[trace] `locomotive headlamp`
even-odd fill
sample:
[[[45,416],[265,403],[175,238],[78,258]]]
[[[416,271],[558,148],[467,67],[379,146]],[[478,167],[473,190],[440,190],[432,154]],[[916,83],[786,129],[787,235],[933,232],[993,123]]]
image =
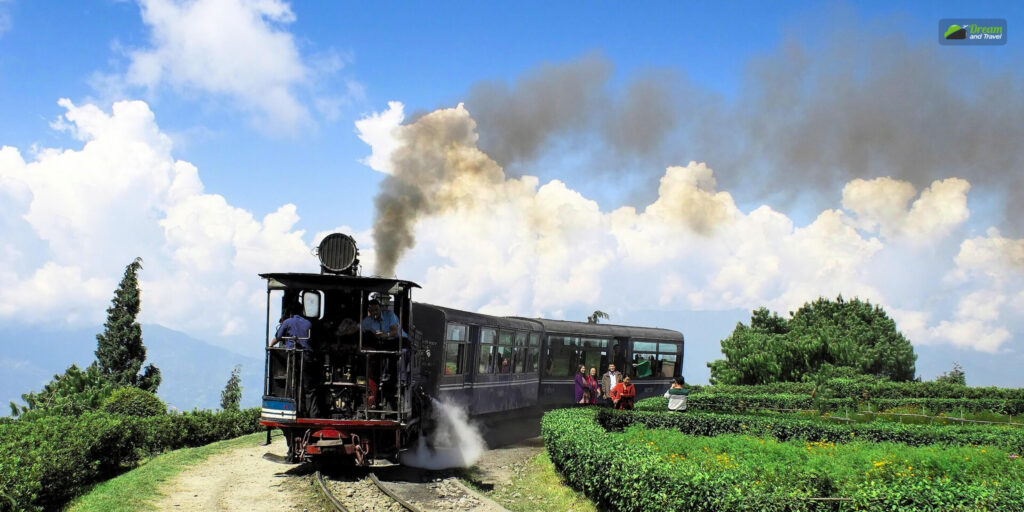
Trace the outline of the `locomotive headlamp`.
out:
[[[333,233],[324,238],[319,245],[316,252],[321,264],[323,273],[337,273],[351,275],[356,275],[358,268],[358,251],[355,241],[351,236],[339,233]]]

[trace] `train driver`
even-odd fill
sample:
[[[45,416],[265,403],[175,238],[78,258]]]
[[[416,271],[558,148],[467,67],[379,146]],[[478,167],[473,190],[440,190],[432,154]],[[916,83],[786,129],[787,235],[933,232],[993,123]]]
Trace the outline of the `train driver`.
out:
[[[403,338],[407,334],[401,329],[399,320],[396,314],[389,310],[382,310],[379,300],[375,299],[371,299],[368,303],[367,316],[362,322],[362,330],[373,332],[378,339],[390,338],[394,338],[398,336],[400,331]]]

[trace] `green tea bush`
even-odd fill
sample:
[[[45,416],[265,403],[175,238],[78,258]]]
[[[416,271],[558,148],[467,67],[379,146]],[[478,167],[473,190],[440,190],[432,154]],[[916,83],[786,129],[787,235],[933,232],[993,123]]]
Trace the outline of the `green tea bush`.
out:
[[[917,398],[977,399],[1006,400],[1024,400],[1024,388],[974,387],[942,382],[893,382],[881,380],[868,381],[855,379],[829,379],[818,385],[812,382],[788,382],[757,385],[740,385],[688,386],[693,394],[704,393],[758,395],[763,394],[781,394],[810,395],[817,390],[815,394],[819,397],[834,398],[854,398],[862,400],[876,398],[894,399]]]
[[[602,409],[596,412],[596,421],[608,430],[619,431],[634,424],[652,428],[673,429],[689,435],[708,436],[736,433],[770,437],[783,441],[792,439],[842,443],[857,440],[899,443],[914,446],[937,444],[957,446],[982,445],[994,446],[1024,454],[1024,430],[1013,427],[964,425],[960,426],[906,425],[894,423],[874,424],[834,423],[783,416],[765,416],[707,413],[689,410],[685,413],[637,410],[632,413]],[[646,407],[663,397],[640,401]]]
[[[115,390],[103,403],[102,410],[109,413],[140,417],[147,417],[165,414],[167,406],[155,394],[135,387],[122,387]]]
[[[595,419],[607,411],[588,409],[565,409],[548,412],[542,420],[542,431],[550,458],[569,484],[601,503],[605,508],[627,512],[680,510],[801,511],[834,510],[904,511],[923,510],[1024,510],[1021,461],[997,450],[990,453],[983,447],[960,447],[947,450],[936,445],[922,448],[855,442],[845,446],[822,441],[782,443],[741,434],[716,438],[696,438],[667,431],[650,431],[634,427],[626,433],[607,432]],[[827,501],[814,498],[838,498],[846,501]]]
[[[142,456],[187,446],[196,446],[257,431],[260,411],[255,408],[217,414],[204,411],[183,414],[142,417],[111,414],[97,411],[75,416],[50,415],[36,419],[0,422],[0,512],[19,511],[57,510],[83,487],[108,477],[136,462]]]
[[[1010,416],[1024,414],[1024,400],[1008,399],[946,398],[872,398],[864,399],[856,397],[832,398],[813,398],[809,395],[795,394],[760,394],[711,392],[706,387],[705,391],[690,394],[688,401],[688,409],[717,412],[742,412],[746,410],[768,409],[818,410],[828,412],[845,410],[854,411],[869,409],[876,412],[898,408],[916,408],[932,414],[949,413],[974,413],[985,412]],[[643,410],[666,410],[665,399],[656,397],[639,402],[636,407]]]

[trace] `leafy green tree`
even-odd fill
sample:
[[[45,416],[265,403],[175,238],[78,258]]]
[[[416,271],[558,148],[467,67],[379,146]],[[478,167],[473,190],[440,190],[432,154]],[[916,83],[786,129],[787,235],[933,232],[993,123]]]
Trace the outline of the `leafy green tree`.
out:
[[[610,315],[600,310],[596,310],[590,315],[589,315],[587,319],[588,323],[596,324],[600,322],[601,319],[610,319]]]
[[[23,394],[22,399],[26,405],[20,406],[12,401],[10,405],[12,415],[27,419],[50,414],[77,415],[86,411],[98,409],[116,387],[103,376],[95,363],[83,370],[72,364],[64,373],[54,375],[53,379],[40,391]]]
[[[115,292],[111,305],[107,310],[107,317],[102,334],[97,335],[97,348],[95,352],[101,372],[114,383],[121,386],[131,386],[155,393],[161,381],[159,369],[150,363],[140,376],[139,372],[146,357],[146,349],[143,343],[141,326],[136,320],[141,305],[140,292],[138,284],[138,272],[142,267],[142,258],[137,258],[126,267],[123,279]]]
[[[721,342],[724,358],[709,363],[712,384],[760,384],[774,382],[815,381],[823,371],[830,375],[867,375],[898,381],[914,380],[916,356],[910,343],[896,328],[895,322],[879,307],[858,299],[847,301],[840,296],[835,301],[822,298],[803,306],[788,320],[762,307],[752,313],[750,327],[739,323],[730,336]]]
[[[240,374],[240,366],[236,365],[233,370],[229,379],[224,389],[221,394],[221,408],[224,410],[239,410],[242,396],[242,392]]]
[[[952,384],[966,385],[966,380],[965,373],[962,367],[958,362],[954,361],[953,366],[950,372],[944,373],[936,378],[936,382],[940,382]]]

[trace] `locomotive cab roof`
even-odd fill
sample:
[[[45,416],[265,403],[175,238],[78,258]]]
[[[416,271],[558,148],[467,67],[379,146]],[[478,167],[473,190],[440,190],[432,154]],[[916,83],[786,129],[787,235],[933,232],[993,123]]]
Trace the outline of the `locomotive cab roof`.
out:
[[[267,280],[268,290],[303,289],[336,290],[364,290],[372,292],[393,294],[414,288],[421,288],[415,282],[403,280],[375,277],[365,277],[336,274],[290,273],[266,273],[259,276]]]

